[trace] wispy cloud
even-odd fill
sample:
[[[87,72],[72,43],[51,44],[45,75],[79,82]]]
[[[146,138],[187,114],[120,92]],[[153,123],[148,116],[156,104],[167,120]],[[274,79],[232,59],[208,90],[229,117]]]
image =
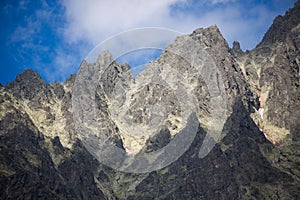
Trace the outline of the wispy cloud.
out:
[[[19,63],[24,68],[32,68],[36,70],[48,81],[60,80],[61,81],[70,75],[70,73],[75,72],[74,66],[78,67],[76,57],[80,51],[74,51],[73,48],[68,49],[68,48],[64,43],[65,38],[62,36],[61,32],[64,21],[64,13],[59,10],[60,5],[46,0],[39,1],[39,5],[30,3],[29,1],[23,0],[25,1],[20,1],[16,12],[23,14],[26,13],[26,15],[15,28],[15,29],[9,38],[7,46],[14,49],[14,57],[17,63]],[[85,48],[82,44],[79,49]],[[78,61],[83,58],[78,56]]]
[[[19,9],[23,9],[23,10],[27,9],[27,7],[29,3],[29,1],[27,0],[23,0],[19,1]]]
[[[26,20],[26,25],[24,26],[17,26],[15,30],[11,36],[10,39],[11,42],[22,42],[26,41],[29,42],[33,41],[36,35],[39,31],[41,28],[41,26],[39,22],[37,21],[33,21],[30,19],[28,20]]]
[[[79,64],[75,64],[74,62],[74,58],[76,54],[73,52],[69,52],[61,48],[57,48],[55,51],[55,55],[53,58],[53,62],[45,67],[43,71],[44,75],[50,80],[54,81],[56,80],[60,80],[62,81],[69,77],[71,73],[75,73],[77,69]]]
[[[210,2],[213,4],[224,3],[234,2],[237,0],[211,0]]]

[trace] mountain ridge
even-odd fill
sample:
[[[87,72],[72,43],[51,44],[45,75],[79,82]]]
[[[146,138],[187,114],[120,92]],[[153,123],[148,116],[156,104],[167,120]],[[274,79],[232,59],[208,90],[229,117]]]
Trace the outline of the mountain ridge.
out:
[[[4,87],[0,86],[0,183],[1,199],[27,198],[96,199],[298,199],[300,195],[300,152],[300,134],[297,110],[300,110],[299,77],[300,43],[299,14],[300,1],[283,17],[277,17],[261,42],[252,51],[242,52],[237,42],[230,48],[219,30],[216,26],[198,29],[189,35],[180,37],[169,48],[183,48],[186,40],[203,44],[220,72],[228,101],[228,118],[225,122],[220,139],[207,156],[201,159],[198,154],[206,134],[206,120],[209,115],[209,94],[203,78],[196,76],[196,82],[191,89],[196,95],[200,110],[199,126],[196,136],[189,149],[177,160],[166,168],[143,174],[131,174],[114,170],[98,162],[87,150],[78,137],[75,128],[72,105],[73,85],[76,81],[76,75],[73,75],[63,83],[46,84],[35,71],[28,70],[17,76],[16,80]],[[115,120],[108,121],[109,102],[116,99],[113,88],[116,84],[130,83],[132,79],[128,73],[129,66],[112,62],[97,88],[97,115],[105,128],[112,128],[111,142],[121,148],[127,149],[132,138],[125,137]],[[138,113],[141,102],[158,101],[156,97],[162,95],[154,91],[161,91],[156,84],[140,90],[133,97],[137,102],[131,106],[131,112],[136,124],[147,122],[148,113]],[[172,139],[172,128],[179,129],[181,124],[170,118],[168,124],[162,127],[160,134],[141,141],[140,151],[145,144],[148,152],[163,146]],[[159,64],[167,64],[172,69],[179,70],[183,73],[192,66],[172,54],[167,48],[157,60]],[[165,91],[167,112],[176,111],[174,115],[178,117],[180,113],[172,93]],[[185,78],[192,83],[194,79],[193,74],[186,73]],[[145,68],[146,72],[156,69],[154,63]],[[125,78],[125,82],[119,78],[121,74]],[[99,65],[105,58],[99,58]],[[281,34],[284,29],[288,34]],[[149,75],[143,74],[141,79]],[[89,65],[83,61],[82,65]]]

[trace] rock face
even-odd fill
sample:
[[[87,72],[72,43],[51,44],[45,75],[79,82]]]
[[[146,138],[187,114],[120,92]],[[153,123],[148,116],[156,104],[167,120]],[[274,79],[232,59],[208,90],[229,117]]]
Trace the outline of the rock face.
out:
[[[287,142],[287,137],[291,139],[297,137],[299,130],[299,120],[297,120],[299,113],[293,111],[299,110],[299,46],[299,34],[300,28],[299,24],[300,18],[300,2],[298,1],[293,9],[289,10],[284,17],[278,16],[258,46],[253,50],[248,52],[237,59],[239,63],[244,70],[244,76],[250,84],[252,89],[259,97],[261,115],[259,119],[254,119],[269,139],[275,144],[279,145],[284,142]],[[286,120],[288,118],[291,120]]]
[[[83,61],[81,65],[94,69],[106,63],[110,64],[95,87],[96,120],[100,122],[102,130],[107,130],[109,142],[129,153],[152,152],[167,145],[188,123],[183,120],[191,104],[180,106],[180,95],[175,95],[164,85],[151,82],[157,76],[169,78],[170,88],[181,87],[194,94],[198,106],[197,115],[199,124],[195,138],[187,151],[169,166],[148,173],[136,174],[117,171],[98,162],[86,149],[78,138],[73,118],[74,110],[72,99],[76,75],[73,75],[63,83],[46,84],[35,71],[28,70],[17,76],[16,81],[0,87],[0,199],[182,199],[300,199],[300,125],[299,121],[300,99],[299,77],[300,55],[300,1],[283,16],[277,17],[260,44],[252,51],[242,52],[237,41],[231,50],[216,26],[195,30],[192,34],[179,37],[167,47],[158,60],[147,65],[145,71],[135,78],[130,74],[129,66],[117,63],[108,52],[102,53],[95,64]],[[226,113],[227,117],[218,142],[206,156],[202,158],[198,155],[205,138],[212,113],[209,99],[215,97],[205,78],[196,73],[197,69],[183,58],[176,56],[176,52],[186,52],[187,56],[193,52],[197,52],[198,58],[202,56],[200,49],[194,49],[192,44],[201,44],[217,68],[220,84],[224,88],[226,99]],[[143,128],[145,124],[153,128],[155,135],[132,136],[128,131],[135,127],[146,132]],[[119,116],[130,119],[131,127],[121,123]],[[155,119],[166,118],[161,125],[157,125]],[[124,95],[130,96],[129,101],[122,101]],[[173,74],[175,70],[181,74],[179,79]],[[216,110],[223,111],[225,107],[221,107]],[[212,124],[216,129],[219,124]],[[128,93],[130,87],[133,92]]]

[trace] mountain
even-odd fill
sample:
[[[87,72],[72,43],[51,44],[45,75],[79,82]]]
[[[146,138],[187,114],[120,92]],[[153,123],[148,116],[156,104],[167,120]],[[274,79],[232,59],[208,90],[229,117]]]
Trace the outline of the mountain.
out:
[[[130,66],[115,62],[109,52],[103,52],[95,63],[81,62],[80,74],[92,76],[94,71],[105,65],[109,66],[102,74],[97,85],[80,84],[80,75],[73,75],[63,83],[47,84],[34,70],[27,70],[17,76],[16,80],[0,88],[0,199],[239,199],[300,199],[300,124],[299,120],[300,100],[299,84],[300,48],[300,1],[296,1],[294,8],[286,12],[285,16],[278,16],[256,48],[250,51],[243,52],[236,41],[231,49],[216,26],[198,29],[189,35],[181,36],[168,46],[156,61],[148,64],[143,72],[135,78],[130,74]],[[89,104],[88,99],[73,98],[79,96],[89,89],[94,89],[95,113],[92,117],[107,134],[108,142],[125,152],[137,156],[144,152],[154,152],[170,143],[183,134],[195,132],[195,136],[189,146],[177,160],[161,169],[140,173],[121,172],[99,162],[84,142],[85,138],[78,131],[81,126],[81,120],[89,116]],[[133,136],[125,131],[137,126],[147,134],[143,124],[149,124],[155,135]],[[205,62],[211,67],[209,73],[199,77],[197,63]],[[203,157],[199,156],[203,145],[210,140],[218,141]],[[222,132],[216,139],[208,131],[210,126],[216,129],[221,128]],[[211,125],[209,120],[216,115],[221,116],[226,115],[225,121],[217,121]],[[154,120],[162,115],[167,116],[167,120],[158,126]],[[224,102],[221,106],[213,105],[209,98]],[[221,80],[215,87],[211,86],[208,80]],[[130,119],[131,126],[124,125],[120,119]],[[155,77],[164,77],[168,82],[168,86],[162,82]],[[195,101],[189,99],[188,93],[194,93]],[[132,97],[125,101],[121,101],[126,95]],[[190,55],[195,63],[187,62]],[[198,106],[194,108],[191,102],[195,102]],[[197,109],[196,115],[189,113]],[[93,123],[87,125],[93,129]]]

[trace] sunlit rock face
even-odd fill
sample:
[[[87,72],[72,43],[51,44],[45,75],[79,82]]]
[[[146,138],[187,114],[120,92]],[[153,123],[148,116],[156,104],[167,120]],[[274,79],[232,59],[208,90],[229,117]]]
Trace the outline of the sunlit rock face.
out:
[[[179,37],[167,47],[156,61],[149,63],[136,78],[130,72],[130,66],[117,63],[108,52],[103,52],[95,63],[82,62],[81,66],[100,67],[104,65],[108,66],[95,86],[96,120],[107,135],[110,143],[133,155],[143,152],[153,152],[165,146],[188,125],[187,109],[195,108],[199,125],[196,136],[188,150],[178,159],[170,165],[150,173],[134,174],[114,170],[98,162],[83,145],[78,136],[73,116],[72,97],[76,75],[73,75],[63,83],[48,84],[34,71],[28,70],[17,76],[16,80],[0,88],[0,199],[28,199],[39,198],[62,199],[300,199],[299,127],[300,93],[299,83],[300,47],[300,1],[282,17],[277,17],[260,44],[251,51],[243,52],[236,41],[231,49],[216,26],[196,30],[189,35]],[[220,112],[226,112],[227,117],[218,142],[204,159],[198,156],[212,116],[210,99],[212,95],[204,77],[199,75],[197,66],[179,56],[175,52],[186,52],[187,56],[197,51],[200,58],[202,49],[196,49],[193,44],[200,44],[214,64],[220,76],[220,86],[224,87],[226,99],[226,110],[222,107],[218,108]],[[185,105],[180,104],[180,95],[172,91],[179,86],[195,96],[195,101],[187,100]],[[168,84],[158,84],[157,76],[168,80]],[[213,124],[216,129],[219,124]]]
[[[300,27],[299,23],[300,17],[300,13],[299,2],[297,2],[294,9],[289,10],[284,17],[280,16],[276,17],[272,25],[256,48],[243,54],[237,58],[238,63],[244,68],[244,75],[251,87],[251,90],[259,96],[259,105],[260,119],[253,115],[254,120],[263,131],[268,139],[274,144],[281,145],[291,142],[292,138],[298,137],[299,128],[299,113],[294,111],[299,110],[299,69]]]

